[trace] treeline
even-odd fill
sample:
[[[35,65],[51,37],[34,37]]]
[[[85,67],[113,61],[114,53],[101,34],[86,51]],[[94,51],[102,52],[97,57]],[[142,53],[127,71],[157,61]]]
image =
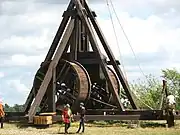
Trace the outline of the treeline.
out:
[[[24,105],[20,105],[16,104],[14,106],[10,106],[7,104],[5,104],[4,107],[5,112],[23,112]]]
[[[130,84],[131,88],[131,89],[136,96],[135,97],[139,107],[145,109],[159,109],[160,102],[162,90],[162,80],[159,79],[151,75],[148,75],[147,78],[148,79],[144,81],[140,80],[135,80],[137,81],[132,84]],[[164,78],[167,82],[167,90],[173,94],[176,98],[177,106],[176,104],[176,109],[180,110],[180,72],[179,72],[175,69],[164,69],[166,70],[162,70],[162,78]],[[4,108],[6,112],[22,112],[23,110],[23,105],[20,105],[16,104],[13,106],[12,107],[7,104],[5,104]],[[122,89],[121,94],[121,98],[123,94],[124,93]],[[165,98],[165,93],[164,95],[164,100]]]

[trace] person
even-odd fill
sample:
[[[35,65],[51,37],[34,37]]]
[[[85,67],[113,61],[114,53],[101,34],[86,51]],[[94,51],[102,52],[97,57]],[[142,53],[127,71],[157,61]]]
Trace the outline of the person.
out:
[[[125,98],[121,98],[121,101],[125,109],[128,109],[128,107],[130,104],[129,100],[127,98],[123,99]]]
[[[82,133],[84,133],[85,129],[84,123],[85,115],[85,110],[84,103],[81,102],[80,105],[80,119],[79,128],[77,132],[75,133],[79,133],[81,129],[81,125],[82,127]]]
[[[169,93],[166,100],[167,108],[168,110],[175,111],[175,107],[176,103],[174,95],[172,95],[169,91]]]
[[[168,127],[173,127],[174,125],[174,121],[175,107],[176,103],[174,95],[172,95],[169,91],[169,93],[166,99],[166,109],[167,121]]]
[[[62,117],[63,121],[65,125],[65,134],[69,133],[68,132],[68,130],[70,127],[72,117],[72,113],[70,107],[70,105],[68,104],[66,104],[63,110]]]
[[[0,98],[0,118],[1,128],[3,128],[3,120],[5,115],[2,101]]]

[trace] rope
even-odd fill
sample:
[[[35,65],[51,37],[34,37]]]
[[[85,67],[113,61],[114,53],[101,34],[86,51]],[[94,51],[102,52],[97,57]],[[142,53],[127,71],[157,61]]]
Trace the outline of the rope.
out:
[[[142,74],[146,79],[148,83],[152,86],[151,82],[149,80],[145,74],[144,73],[140,65],[137,57],[134,51],[130,41],[123,27],[117,14],[115,10],[114,6],[112,2],[112,0],[110,0],[111,5],[116,17],[121,28],[125,37],[128,42],[128,44],[130,47],[137,62],[139,68]],[[109,6],[108,0],[106,0],[110,14],[111,19],[113,26],[114,32],[115,30],[114,24],[112,18],[112,17]],[[142,103],[151,109],[153,109],[153,108],[149,106],[149,105],[144,102],[139,98],[136,96],[137,99]],[[119,51],[120,53],[120,50],[118,42],[116,32],[115,34],[118,46]],[[121,92],[120,94],[122,94]]]
[[[106,0],[107,5],[109,13],[109,14],[111,21],[114,33],[114,34],[116,41],[116,42],[118,49],[120,57],[122,58],[122,55],[120,49],[118,40],[116,32],[114,22],[113,24],[113,19],[110,8],[108,0]],[[127,79],[127,75],[125,71],[125,68],[123,62],[124,64],[123,59],[121,59],[121,61],[123,69],[124,74],[126,79]]]
[[[112,0],[110,0],[111,5],[117,19],[120,26],[127,41],[130,47],[137,62],[139,68],[142,74],[146,79],[149,84],[151,84],[147,77],[144,73],[140,65],[137,57],[134,51],[130,41],[123,27],[117,14],[114,7]]]
[[[139,98],[136,96],[137,99],[142,103],[149,108],[149,109],[154,110],[154,109],[144,102]],[[126,95],[122,93],[120,94],[125,97],[126,97]]]

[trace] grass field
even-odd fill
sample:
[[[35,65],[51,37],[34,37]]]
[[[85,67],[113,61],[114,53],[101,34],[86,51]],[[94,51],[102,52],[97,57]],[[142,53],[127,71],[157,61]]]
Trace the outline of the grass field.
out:
[[[107,125],[99,124],[94,125],[90,124],[86,124],[86,130],[84,134],[85,135],[180,135],[180,126],[179,124],[177,125],[173,128],[169,128],[169,129],[164,127],[158,126],[157,125],[158,124],[151,124],[149,127],[147,126],[144,128],[141,127],[139,128],[130,129],[126,127],[128,126],[112,125]],[[64,127],[61,125],[57,125],[57,124],[45,129],[38,129],[34,127],[20,127],[14,124],[5,124],[4,127],[4,129],[0,129],[0,135],[53,135],[64,134]],[[75,134],[75,133],[77,129],[77,123],[73,123],[71,128],[69,130],[70,134]],[[153,127],[153,125],[155,125],[157,126]]]

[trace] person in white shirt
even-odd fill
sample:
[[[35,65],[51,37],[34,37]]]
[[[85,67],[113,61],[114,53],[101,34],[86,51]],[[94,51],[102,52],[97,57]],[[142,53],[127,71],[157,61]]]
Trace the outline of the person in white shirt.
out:
[[[170,109],[174,114],[175,111],[175,107],[176,103],[174,95],[173,95],[170,93],[169,93],[166,100],[167,108],[170,112]]]
[[[176,98],[172,95],[168,95],[167,98],[167,103],[170,105],[176,104],[175,99]]]
[[[175,111],[175,107],[176,103],[174,95],[171,94],[173,93],[168,93],[168,95],[166,99],[166,111],[167,115],[166,113],[167,117],[167,121],[168,127],[173,127],[174,125],[174,115],[176,114]]]
[[[125,98],[126,99],[122,98],[121,97],[121,102],[126,110],[130,104],[129,100]]]

